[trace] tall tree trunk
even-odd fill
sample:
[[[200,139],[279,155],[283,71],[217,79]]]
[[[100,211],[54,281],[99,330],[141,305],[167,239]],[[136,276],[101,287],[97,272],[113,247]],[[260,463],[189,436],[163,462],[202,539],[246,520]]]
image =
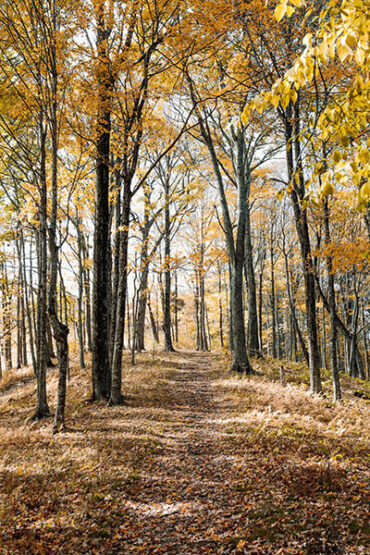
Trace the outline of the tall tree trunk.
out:
[[[171,252],[170,248],[171,244],[170,219],[170,191],[169,176],[167,176],[165,184],[165,225],[164,244],[165,248],[164,252],[165,276],[164,307],[164,352],[173,352],[174,348],[172,343],[171,330],[171,275],[170,260]]]
[[[338,401],[342,398],[337,357],[337,327],[335,318],[336,308],[333,267],[332,262],[332,257],[327,255],[326,259],[328,282],[328,299],[330,315],[330,357],[333,385],[333,395],[334,401]],[[324,223],[325,243],[329,253],[330,251],[330,215],[328,198],[326,196],[324,203]]]
[[[68,347],[68,339],[69,329],[67,324],[62,323],[58,317],[57,304],[57,285],[59,261],[59,248],[57,244],[57,221],[58,199],[58,127],[57,96],[58,78],[57,69],[56,46],[57,34],[58,30],[57,25],[57,14],[55,1],[53,0],[51,51],[52,93],[51,120],[52,164],[52,177],[51,216],[49,230],[50,268],[50,274],[48,304],[48,315],[52,328],[54,338],[56,342],[59,371],[58,382],[58,391],[57,402],[54,425],[54,433],[65,426],[66,381],[67,377],[69,360]]]
[[[77,239],[78,253],[78,266],[79,270],[78,277],[78,305],[77,309],[78,315],[78,325],[77,329],[78,333],[79,352],[80,368],[85,370],[84,345],[83,318],[83,306],[84,284],[83,250],[82,238],[82,234],[80,228],[80,222],[78,214],[76,216]]]
[[[175,280],[174,301],[174,314],[175,334],[175,342],[178,343],[179,339],[179,332],[178,311],[178,273],[179,272],[175,271]]]
[[[111,357],[111,363],[113,367],[114,346],[116,326],[118,293],[120,270],[120,251],[121,233],[120,229],[121,225],[121,188],[122,178],[120,170],[116,169],[115,196],[115,207],[114,205],[115,223],[114,241],[113,252],[113,272],[112,295],[112,311],[110,329]],[[119,167],[121,161],[117,159],[116,163]]]
[[[277,358],[277,345],[276,322],[276,312],[275,299],[276,301],[275,292],[275,282],[274,259],[274,248],[271,242],[270,249],[271,273],[270,279],[271,283],[271,290],[270,294],[271,304],[272,329],[272,354],[273,358]],[[271,231],[271,238],[273,234]]]
[[[196,350],[199,351],[201,347],[200,321],[199,314],[199,304],[200,306],[199,297],[199,273],[197,268],[195,271],[195,281],[194,304],[195,313],[196,335]]]
[[[32,419],[39,419],[50,416],[50,413],[47,401],[46,386],[46,374],[49,355],[47,336],[47,194],[46,171],[46,133],[43,114],[41,112],[39,125],[40,139],[40,185],[39,224],[37,235],[38,269],[37,315],[37,371],[36,375],[37,387],[37,404],[35,413]]]
[[[86,263],[88,259],[89,254],[88,249],[88,244],[83,234],[82,236],[83,251],[84,261],[84,279],[85,301],[85,322],[87,341],[87,346],[88,352],[92,352],[92,328],[91,305],[91,298],[90,275],[90,271],[88,268]]]
[[[119,273],[117,295],[116,305],[115,330],[113,350],[112,375],[112,385],[111,394],[109,402],[109,406],[118,406],[123,404],[122,385],[122,357],[124,337],[125,315],[127,291],[127,276],[128,250],[131,197],[130,183],[124,183],[122,213],[121,223],[122,227],[121,236],[119,242]],[[136,325],[133,321],[133,328]]]
[[[20,230],[20,238],[19,243],[20,249],[19,258],[22,270],[23,279],[24,287],[24,293],[25,311],[27,318],[28,328],[29,342],[32,362],[33,370],[36,376],[37,368],[37,364],[35,352],[34,333],[34,329],[29,300],[28,286],[27,281],[26,268],[25,245],[24,235],[22,230]],[[25,340],[25,349],[27,354],[27,346]]]
[[[260,349],[258,324],[257,301],[255,275],[253,261],[253,251],[251,237],[250,214],[250,208],[249,201],[247,198],[246,203],[246,224],[245,247],[245,273],[247,288],[248,312],[248,353],[252,356],[261,356]]]
[[[113,88],[113,83],[109,68],[108,38],[110,33],[105,20],[104,3],[100,0],[96,6],[97,32],[96,42],[98,59],[97,77],[98,97],[97,130],[96,159],[96,191],[95,214],[94,251],[93,300],[92,362],[93,400],[108,399],[111,391],[110,340],[109,328],[110,320],[110,263],[111,254],[110,245],[109,176],[111,116],[111,99]]]
[[[218,277],[218,286],[219,308],[219,330],[220,344],[220,348],[223,349],[224,347],[223,326],[223,316],[222,295],[222,279],[221,267],[220,263],[217,263]]]

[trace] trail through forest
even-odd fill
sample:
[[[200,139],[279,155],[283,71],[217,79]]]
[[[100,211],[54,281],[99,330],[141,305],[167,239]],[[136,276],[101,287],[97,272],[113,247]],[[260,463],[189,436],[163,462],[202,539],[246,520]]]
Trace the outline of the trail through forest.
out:
[[[74,553],[123,554],[129,553],[198,554],[202,553],[327,554],[365,553],[366,515],[366,442],[354,424],[359,415],[366,414],[366,401],[356,400],[357,413],[352,405],[353,427],[345,419],[347,409],[312,396],[294,386],[283,387],[260,376],[239,378],[226,375],[220,368],[220,355],[184,352],[161,354],[153,365],[149,354],[142,355],[138,365],[126,372],[126,407],[107,408],[104,404],[89,404],[80,373],[73,371],[70,385],[69,432],[52,436],[50,422],[41,422],[30,427],[19,423],[25,409],[32,406],[32,383],[26,383],[15,399],[13,388],[0,405],[1,449],[0,497],[1,501],[0,554],[70,554]],[[346,424],[346,438],[341,429]],[[55,374],[49,378],[52,387]]]

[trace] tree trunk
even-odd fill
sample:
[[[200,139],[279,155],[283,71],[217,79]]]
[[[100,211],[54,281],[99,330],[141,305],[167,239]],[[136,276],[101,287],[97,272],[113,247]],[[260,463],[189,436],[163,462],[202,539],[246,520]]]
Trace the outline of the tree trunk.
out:
[[[329,254],[326,259],[328,282],[328,299],[330,315],[330,356],[333,386],[333,395],[334,401],[338,401],[342,398],[339,375],[337,356],[337,327],[335,319],[336,307],[334,280],[334,276],[332,262],[332,258]],[[330,216],[328,199],[326,196],[324,203],[324,223],[325,243],[330,252],[329,245],[330,247],[330,227],[329,214]]]
[[[78,326],[77,328],[78,334],[79,352],[80,368],[85,370],[84,347],[83,318],[83,305],[84,283],[83,253],[83,249],[79,217],[77,213],[76,218],[77,237],[78,255],[78,266],[79,270],[78,277],[78,305],[77,309],[78,313]]]
[[[105,19],[104,8],[104,2],[99,2],[97,8],[97,36],[96,41],[98,60],[97,76],[98,98],[96,161],[96,190],[95,213],[94,249],[93,304],[92,356],[92,364],[93,400],[109,399],[111,387],[111,380],[109,331],[110,317],[110,274],[109,270],[111,266],[109,192],[109,176],[111,113],[111,97],[113,89],[113,83],[109,68],[109,56],[107,43],[109,35]]]
[[[218,274],[218,285],[219,307],[219,330],[220,344],[220,348],[223,349],[224,347],[223,326],[223,316],[222,295],[222,283],[221,276],[222,278],[221,270],[221,266],[218,262],[217,266]]]
[[[69,359],[68,339],[69,329],[67,324],[62,323],[58,317],[57,304],[57,285],[59,261],[59,248],[57,245],[57,221],[58,199],[58,126],[57,99],[57,68],[56,47],[57,21],[57,15],[55,3],[53,3],[52,24],[51,49],[52,93],[51,120],[52,164],[52,179],[51,216],[49,230],[50,268],[50,274],[48,304],[48,316],[53,331],[53,335],[56,342],[59,371],[58,380],[58,391],[57,402],[54,425],[54,433],[65,426],[66,379],[67,378]]]
[[[124,183],[122,214],[122,229],[119,244],[120,249],[119,256],[119,274],[116,305],[117,307],[115,321],[116,326],[114,338],[112,372],[112,384],[111,395],[109,401],[109,406],[118,406],[123,403],[122,386],[122,357],[124,337],[125,314],[126,310],[127,284],[128,245],[129,237],[129,225],[131,201],[131,192],[129,183]],[[137,324],[133,320],[133,328]],[[133,335],[133,342],[135,339],[135,335]]]
[[[171,279],[170,256],[171,255],[170,248],[171,239],[170,234],[170,194],[169,196],[170,191],[169,178],[167,178],[165,184],[165,229],[164,240],[165,250],[164,254],[165,274],[164,308],[164,352],[173,352],[174,348],[172,343],[171,330]]]
[[[258,324],[257,301],[255,275],[253,261],[253,251],[251,237],[249,200],[246,200],[246,224],[245,247],[245,273],[247,288],[248,312],[248,353],[252,356],[261,356],[260,349]]]
[[[46,386],[46,375],[48,359],[47,320],[47,194],[46,171],[46,133],[43,114],[40,113],[39,131],[40,135],[40,184],[39,225],[37,234],[38,274],[37,309],[37,371],[36,375],[37,387],[37,402],[36,411],[32,419],[39,419],[50,416],[50,413],[47,401]]]
[[[150,302],[150,298],[148,296],[148,308],[151,326],[153,337],[156,344],[159,344],[159,341],[158,330]]]

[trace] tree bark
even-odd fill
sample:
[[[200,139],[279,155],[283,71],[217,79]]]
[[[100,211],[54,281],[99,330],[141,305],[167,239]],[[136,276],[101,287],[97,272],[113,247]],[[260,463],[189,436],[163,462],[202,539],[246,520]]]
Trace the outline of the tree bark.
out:
[[[111,98],[113,90],[113,82],[109,70],[109,58],[107,42],[110,32],[105,21],[104,2],[98,2],[96,15],[97,21],[97,33],[96,42],[98,57],[97,82],[98,90],[97,134],[96,155],[96,189],[95,212],[94,249],[93,302],[92,357],[92,364],[93,400],[108,399],[111,391],[110,338],[109,330],[110,318],[110,275],[109,270],[111,266],[109,192],[109,176],[111,116]]]

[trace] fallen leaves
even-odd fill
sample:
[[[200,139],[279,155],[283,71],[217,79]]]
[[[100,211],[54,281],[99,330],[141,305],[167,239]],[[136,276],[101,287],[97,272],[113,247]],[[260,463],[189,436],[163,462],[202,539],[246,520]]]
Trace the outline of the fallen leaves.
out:
[[[22,427],[30,385],[24,387],[25,408],[13,411],[5,401],[0,407],[1,425],[9,431],[1,437],[2,464],[0,468],[0,552],[6,554],[98,553],[112,555],[122,553],[184,553],[313,554],[329,553],[358,554],[366,552],[365,537],[367,528],[366,481],[368,476],[366,441],[362,427],[367,417],[366,401],[359,399],[341,407],[326,406],[328,400],[310,397],[304,390],[291,385],[281,387],[260,363],[264,378],[224,378],[219,357],[207,354],[177,353],[164,356],[161,365],[154,364],[142,354],[138,366],[125,373],[125,391],[129,400],[127,406],[110,409],[101,404],[87,405],[80,401],[88,393],[78,372],[71,382],[69,433],[52,437],[49,424],[42,423],[31,429]]]

